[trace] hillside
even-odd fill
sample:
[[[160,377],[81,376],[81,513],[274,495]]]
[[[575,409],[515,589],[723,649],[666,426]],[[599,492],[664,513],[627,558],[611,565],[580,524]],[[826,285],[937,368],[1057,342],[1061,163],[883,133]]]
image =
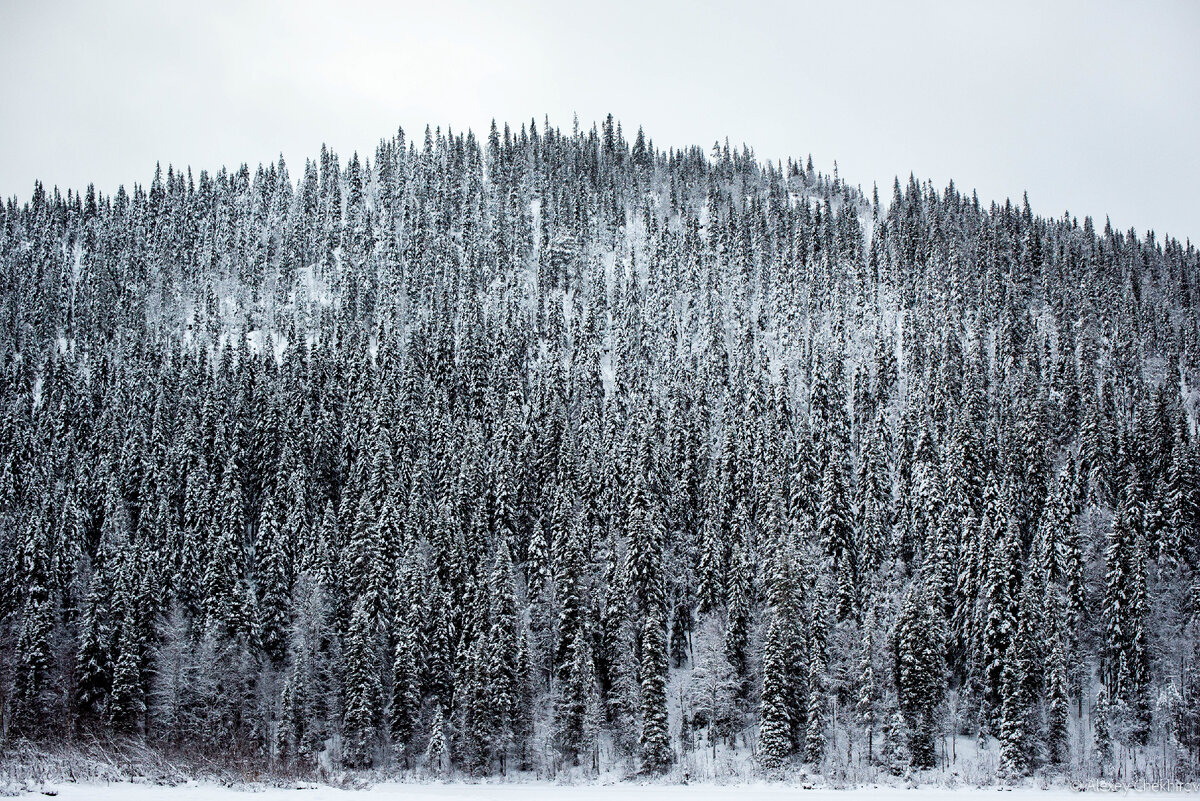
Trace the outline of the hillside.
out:
[[[274,775],[629,776],[707,779],[810,775],[849,784],[881,776],[1182,782],[1200,770],[1200,449],[1196,444],[1200,382],[1200,254],[1193,245],[994,202],[910,180],[866,193],[801,161],[761,164],[747,147],[658,151],[639,129],[631,142],[613,119],[566,134],[548,124],[384,139],[371,157],[321,152],[293,177],[284,163],[210,173],[172,167],[115,194],[38,188],[0,213],[0,565],[0,699],[5,749],[113,741]]]

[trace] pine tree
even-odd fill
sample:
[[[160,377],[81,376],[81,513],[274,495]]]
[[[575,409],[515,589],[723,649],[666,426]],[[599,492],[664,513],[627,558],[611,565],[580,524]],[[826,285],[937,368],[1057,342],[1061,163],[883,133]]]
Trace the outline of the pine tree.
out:
[[[627,570],[634,598],[639,609],[645,612],[653,608],[661,611],[664,604],[664,590],[662,572],[662,563],[665,534],[658,505],[651,488],[653,466],[652,461],[652,446],[649,432],[645,432],[640,439],[630,495],[628,518],[629,546],[627,553]]]
[[[302,736],[304,712],[297,696],[296,676],[292,674],[285,679],[280,695],[280,724],[276,734],[276,750],[277,758],[286,765],[292,765],[299,750],[299,744]]]
[[[290,705],[285,705],[282,736],[288,738],[297,763],[311,768],[332,734],[337,713],[337,707],[334,688],[336,684],[335,661],[339,644],[334,638],[330,619],[331,609],[323,581],[309,572],[302,572],[297,577],[294,588],[293,616],[288,634],[287,660],[290,667],[286,681],[291,687]]]
[[[599,742],[604,720],[603,706],[598,691],[594,689],[589,695],[584,715],[580,748],[581,755],[585,757],[592,773],[598,773],[600,769],[600,763]]]
[[[361,604],[371,626],[377,627],[386,612],[386,575],[385,548],[382,541],[382,533],[369,492],[361,496],[351,528],[346,560],[346,585],[348,596],[355,599],[357,604]]]
[[[217,528],[206,563],[202,588],[204,616],[207,628],[231,635],[248,632],[250,627],[250,616],[245,604],[246,593],[242,578],[244,523],[243,497],[234,462],[231,458],[225,467],[218,495],[219,510],[216,522]]]
[[[513,729],[515,749],[520,756],[520,769],[528,769],[530,759],[529,754],[529,744],[533,734],[534,726],[533,716],[535,695],[530,675],[528,635],[523,629],[519,636],[515,680],[517,704],[514,713]]]
[[[1079,528],[1074,521],[1074,507],[1072,503],[1069,508],[1060,509],[1057,521],[1066,525],[1065,536],[1060,545],[1061,572],[1066,593],[1066,610],[1068,625],[1067,632],[1074,643],[1082,628],[1086,611],[1084,564]]]
[[[718,525],[711,517],[703,526],[698,570],[699,584],[697,594],[699,601],[699,611],[701,615],[710,614],[719,608],[723,600],[723,591],[721,548],[721,543],[717,530]]]
[[[1165,527],[1164,552],[1172,558],[1183,558],[1194,564],[1200,563],[1200,539],[1197,535],[1197,526],[1200,522],[1197,506],[1197,492],[1200,485],[1200,478],[1197,474],[1195,449],[1186,441],[1187,421],[1185,417],[1176,423],[1176,433],[1172,448],[1163,491]]]
[[[1001,763],[1003,771],[1011,780],[1023,776],[1031,766],[1035,740],[1034,701],[1043,693],[1042,678],[1045,673],[1045,650],[1040,642],[1048,624],[1042,614],[1045,603],[1048,567],[1037,563],[1036,554],[1028,562],[1020,595],[1017,630],[1005,656],[1002,689],[1002,703],[1000,729]]]
[[[1141,528],[1141,505],[1138,501],[1137,477],[1131,469],[1121,500],[1121,505],[1114,517],[1105,552],[1105,565],[1103,611],[1105,638],[1104,680],[1108,688],[1110,701],[1125,702],[1137,707],[1143,704],[1148,666],[1145,645],[1145,609],[1147,540]]]
[[[1185,669],[1181,678],[1180,699],[1175,708],[1174,723],[1176,730],[1176,738],[1190,759],[1195,759],[1200,750],[1200,657],[1200,644],[1194,644]]]
[[[460,644],[459,653],[456,657],[457,673],[455,680],[454,708],[451,719],[454,735],[453,752],[461,765],[475,773],[483,772],[490,767],[491,729],[488,706],[488,694],[485,684],[486,657],[484,653],[484,642],[482,638],[473,638],[468,646],[465,641]]]
[[[881,760],[889,769],[893,775],[903,775],[913,763],[912,755],[910,751],[910,744],[913,740],[913,735],[908,729],[904,715],[899,710],[895,710],[882,727],[883,743],[881,750]]]
[[[878,569],[887,555],[887,550],[891,535],[890,529],[891,503],[891,479],[888,473],[884,452],[888,436],[882,405],[878,410],[861,446],[856,483],[857,496],[856,507],[860,546],[860,570],[864,573],[870,573]]]
[[[574,641],[583,634],[583,590],[582,515],[575,515],[556,563],[555,584],[557,599],[558,619],[557,623],[558,641],[554,654],[554,665],[565,667],[571,659]]]
[[[1017,574],[1016,561],[1020,552],[1019,531],[1015,520],[1000,511],[994,520],[991,531],[1005,534],[993,547],[987,568],[986,589],[983,606],[985,616],[981,658],[985,673],[984,721],[990,727],[998,725],[1003,701],[1003,674],[1007,655],[1017,627],[1016,603],[1013,582]]]
[[[485,639],[485,668],[482,712],[487,722],[486,732],[488,761],[498,760],[502,771],[506,769],[508,752],[518,737],[520,706],[523,702],[521,689],[520,658],[518,638],[518,613],[514,590],[514,572],[507,545],[500,540],[490,580],[491,607],[488,615],[492,622]],[[583,639],[582,632],[575,639]]]

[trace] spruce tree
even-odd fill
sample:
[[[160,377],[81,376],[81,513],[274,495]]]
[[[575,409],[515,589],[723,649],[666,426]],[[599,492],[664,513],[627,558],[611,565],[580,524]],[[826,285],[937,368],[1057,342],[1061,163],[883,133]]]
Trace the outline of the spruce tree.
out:
[[[788,642],[785,632],[787,621],[783,620],[780,611],[773,613],[764,648],[762,699],[759,718],[759,760],[763,767],[769,770],[779,768],[792,751],[791,728],[787,703],[788,673],[789,664],[786,649]]]
[[[594,675],[590,652],[585,637],[579,637],[573,642],[571,660],[563,673],[555,703],[555,747],[568,765],[579,765],[581,757],[588,755],[586,738],[588,734],[586,728],[588,706],[593,695]]]
[[[417,622],[411,618],[412,612],[406,609],[401,611],[400,618],[395,630],[395,644],[392,663],[392,696],[388,713],[390,732],[394,749],[401,754],[406,768],[411,764],[410,747],[417,727],[421,700],[418,656]]]
[[[484,684],[483,712],[487,721],[487,756],[489,760],[498,760],[502,771],[506,769],[508,752],[518,737],[520,726],[521,707],[525,700],[521,689],[520,645],[518,641],[518,611],[515,597],[513,568],[506,543],[500,541],[490,580],[491,606],[488,615],[492,622],[485,639],[484,675],[480,677]],[[575,639],[584,639],[582,631]]]
[[[75,701],[79,716],[79,726],[87,728],[98,722],[102,714],[111,684],[111,668],[109,654],[111,633],[105,619],[105,612],[101,607],[99,579],[93,575],[92,585],[85,598],[82,619],[80,625],[80,643],[76,663],[76,676]]]
[[[256,554],[259,558],[257,575],[259,622],[259,639],[269,658],[277,665],[282,663],[286,649],[286,634],[290,613],[290,567],[284,533],[281,529],[273,493],[267,491],[260,517]]]
[[[116,639],[112,686],[108,710],[109,724],[119,733],[132,733],[138,730],[146,708],[143,693],[143,679],[141,669],[143,643],[138,628],[137,612],[130,598],[126,605]]]
[[[844,619],[857,611],[858,560],[848,505],[846,501],[840,465],[840,453],[835,451],[825,468],[821,484],[817,534],[826,555],[832,559],[837,591],[837,610],[839,619]]]
[[[1100,775],[1104,777],[1106,767],[1110,764],[1113,756],[1112,745],[1111,719],[1112,709],[1109,693],[1105,685],[1100,684],[1092,712],[1093,740],[1094,754],[1098,764]]]
[[[938,726],[937,714],[945,692],[944,675],[945,663],[944,638],[939,608],[926,586],[918,579],[909,588],[903,601],[895,633],[896,681],[898,700],[908,736],[908,750],[914,767],[925,769],[935,766],[934,736]]]
[[[449,750],[445,719],[440,703],[435,706],[434,715],[430,727],[430,733],[425,752],[425,768],[436,775],[446,774],[450,767]]]
[[[51,636],[53,625],[50,600],[34,595],[26,602],[16,646],[14,685],[12,695],[11,727],[18,736],[37,738],[50,729],[54,714],[53,701]]]
[[[369,611],[369,601],[360,598],[355,605],[346,636],[344,687],[346,696],[344,716],[344,748],[343,759],[348,767],[368,767],[372,764],[378,743],[382,693],[377,642]]]
[[[751,619],[749,567],[741,550],[737,549],[731,564],[729,603],[726,612],[726,655],[740,681],[739,698],[744,699],[749,691],[749,643]]]
[[[1070,703],[1064,639],[1056,623],[1054,629],[1049,658],[1049,667],[1046,685],[1047,705],[1047,732],[1046,741],[1049,760],[1052,765],[1063,765],[1068,759],[1068,724]]]
[[[642,697],[641,731],[639,742],[643,770],[650,773],[661,773],[669,766],[672,760],[668,730],[666,687],[667,671],[666,641],[663,621],[657,610],[652,610],[645,620],[642,633],[641,685]]]
[[[1003,691],[1002,712],[999,730],[1001,770],[1008,779],[1016,779],[1024,775],[1028,767],[1028,700],[1024,691],[1024,667],[1019,656],[1014,653],[1005,662],[1003,677]]]
[[[670,652],[672,666],[677,669],[683,667],[688,660],[689,636],[692,626],[691,606],[682,597],[675,606],[671,621]]]
[[[857,692],[854,711],[856,721],[866,734],[866,757],[868,764],[874,761],[874,730],[878,723],[878,712],[879,692],[875,670],[875,637],[876,617],[874,607],[870,605],[862,624],[857,667]]]
[[[804,761],[818,766],[824,758],[828,739],[827,733],[829,700],[828,653],[829,624],[827,618],[826,599],[830,594],[828,590],[819,591],[814,601],[809,632],[808,665],[808,696],[806,710],[806,729],[804,745]]]

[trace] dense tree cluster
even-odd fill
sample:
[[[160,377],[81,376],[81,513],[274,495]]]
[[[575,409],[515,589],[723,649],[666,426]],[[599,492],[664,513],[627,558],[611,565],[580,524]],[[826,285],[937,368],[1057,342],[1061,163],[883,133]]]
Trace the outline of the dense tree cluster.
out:
[[[628,765],[656,773],[707,749],[734,749],[766,767],[930,769],[951,758],[951,735],[978,736],[1010,777],[1045,768],[1184,776],[1200,761],[1200,499],[1196,434],[1200,363],[1200,254],[1190,244],[1033,214],[1028,204],[985,205],[955,188],[896,181],[887,204],[801,162],[760,163],[746,147],[660,151],[639,131],[631,144],[611,118],[592,130],[493,126],[486,141],[441,130],[383,140],[371,159],[322,153],[294,181],[285,163],[213,173],[159,169],[150,184],[108,195],[45,190],[0,209],[0,593],[0,697],[5,737],[62,741],[99,732],[303,770],[318,764],[489,773]]]

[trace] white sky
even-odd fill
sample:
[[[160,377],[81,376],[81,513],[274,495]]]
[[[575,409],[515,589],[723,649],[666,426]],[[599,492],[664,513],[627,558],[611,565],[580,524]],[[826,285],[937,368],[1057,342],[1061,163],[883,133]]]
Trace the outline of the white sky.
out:
[[[1200,239],[1200,2],[905,2],[700,2],[531,0],[383,2],[122,1],[0,0],[0,54],[6,73],[0,84],[0,195],[28,198],[35,178],[64,188],[149,181],[156,161],[211,169],[287,157],[293,178],[324,141],[347,158],[353,149],[368,153],[400,124],[415,137],[430,123],[485,132],[492,118],[513,123],[543,118],[568,131],[575,112],[586,126],[612,112],[631,137],[640,123],[658,146],[745,142],[766,159],[812,154],[817,165],[865,188],[876,180],[886,201],[893,176],[913,172],[943,188],[948,178],[987,201],[1028,193],[1036,213],[1111,216],[1114,226]]]

